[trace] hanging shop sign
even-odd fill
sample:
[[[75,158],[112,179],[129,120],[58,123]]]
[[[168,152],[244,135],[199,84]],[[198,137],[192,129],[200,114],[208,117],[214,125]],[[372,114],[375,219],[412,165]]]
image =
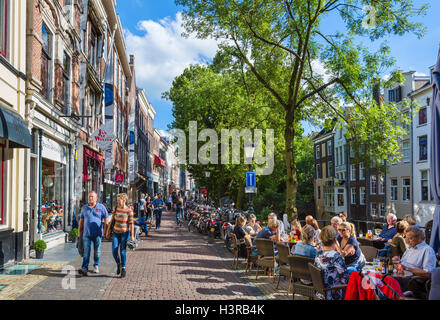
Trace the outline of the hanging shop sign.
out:
[[[115,174],[115,182],[118,183],[123,183],[124,181],[124,175],[122,174]]]
[[[105,150],[110,146],[111,146],[114,141],[116,137],[113,131],[113,123],[111,122],[107,122],[109,123],[104,124],[93,133],[91,137],[93,141],[97,144],[100,149]]]
[[[66,147],[51,139],[46,137],[47,136],[43,136],[42,139],[42,156],[47,159],[64,164],[66,164],[67,160],[67,156]]]

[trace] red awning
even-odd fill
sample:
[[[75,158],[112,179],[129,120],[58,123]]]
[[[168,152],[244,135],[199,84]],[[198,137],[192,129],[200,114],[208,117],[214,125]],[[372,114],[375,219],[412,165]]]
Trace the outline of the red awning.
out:
[[[164,160],[159,157],[155,155],[154,164],[157,165],[165,167],[166,165]]]

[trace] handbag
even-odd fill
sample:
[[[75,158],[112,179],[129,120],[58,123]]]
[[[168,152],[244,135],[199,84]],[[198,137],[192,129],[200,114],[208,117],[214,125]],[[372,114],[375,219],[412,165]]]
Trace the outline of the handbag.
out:
[[[110,234],[112,234],[114,229],[115,221],[115,215],[117,211],[117,207],[116,207],[112,216],[112,218],[109,228]]]
[[[79,237],[77,243],[76,247],[77,247],[79,255],[82,257],[83,257],[84,253],[84,247],[83,238],[81,237]]]

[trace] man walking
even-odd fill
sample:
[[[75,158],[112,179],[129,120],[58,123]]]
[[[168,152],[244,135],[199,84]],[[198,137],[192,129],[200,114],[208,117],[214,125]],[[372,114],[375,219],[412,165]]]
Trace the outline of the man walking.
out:
[[[145,195],[146,194],[142,193],[139,200],[139,211],[138,218],[144,217],[145,215],[145,206],[146,202]]]
[[[107,231],[108,221],[108,213],[104,205],[98,203],[98,197],[97,192],[93,191],[88,194],[88,205],[83,206],[80,217],[79,228],[78,232],[80,237],[83,239],[84,249],[83,261],[82,266],[79,272],[82,275],[87,276],[92,243],[94,247],[94,272],[99,274],[99,266],[101,251],[101,243],[103,234]],[[105,226],[105,230],[103,230],[103,226]]]
[[[162,208],[167,207],[162,199],[162,195],[160,194],[158,194],[157,199],[153,200],[151,204],[153,206],[156,219],[156,230],[160,229],[160,226],[162,214]]]

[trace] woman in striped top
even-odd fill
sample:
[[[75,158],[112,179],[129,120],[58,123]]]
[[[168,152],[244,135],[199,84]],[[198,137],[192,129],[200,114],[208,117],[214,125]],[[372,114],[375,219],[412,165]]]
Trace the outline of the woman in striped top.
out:
[[[116,219],[115,220],[113,231],[112,246],[112,250],[113,256],[117,265],[117,275],[121,275],[123,279],[126,275],[126,248],[128,239],[134,242],[134,217],[132,209],[128,207],[126,203],[128,198],[127,194],[123,193],[117,195],[117,201],[118,205],[114,212],[112,219]],[[120,251],[120,256],[119,258],[118,248]]]

